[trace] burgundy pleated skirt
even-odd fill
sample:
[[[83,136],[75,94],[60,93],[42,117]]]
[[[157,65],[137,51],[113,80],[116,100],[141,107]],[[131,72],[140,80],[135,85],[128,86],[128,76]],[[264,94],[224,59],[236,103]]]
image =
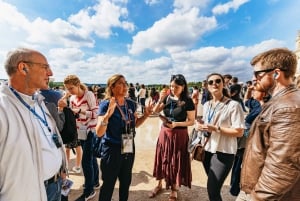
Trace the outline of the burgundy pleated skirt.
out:
[[[153,176],[158,180],[164,179],[166,183],[166,190],[173,186],[171,185],[177,184],[180,188],[181,184],[190,188],[191,188],[192,175],[191,170],[191,164],[190,155],[187,148],[189,139],[188,132],[188,128],[176,128],[172,129],[165,127],[162,125],[156,147],[156,151],[154,165]]]

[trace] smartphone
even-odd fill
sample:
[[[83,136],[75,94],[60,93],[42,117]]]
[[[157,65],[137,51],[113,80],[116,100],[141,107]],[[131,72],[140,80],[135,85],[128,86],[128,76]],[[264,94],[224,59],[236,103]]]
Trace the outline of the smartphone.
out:
[[[167,117],[160,114],[159,113],[159,117],[163,122],[164,123],[172,123]]]

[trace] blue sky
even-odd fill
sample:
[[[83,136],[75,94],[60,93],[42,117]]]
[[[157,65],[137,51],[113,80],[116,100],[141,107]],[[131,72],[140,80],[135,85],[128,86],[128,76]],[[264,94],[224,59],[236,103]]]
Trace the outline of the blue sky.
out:
[[[0,0],[0,64],[4,63],[8,51],[17,47],[25,47],[37,49],[46,56],[54,74],[54,81],[61,81],[69,74],[77,74],[84,83],[105,83],[110,76],[116,73],[124,74],[128,82],[149,84],[158,83],[168,83],[172,74],[183,73],[188,82],[201,81],[211,72],[217,72],[222,74],[229,73],[237,77],[244,82],[252,78],[252,69],[249,62],[254,55],[271,48],[278,47],[286,47],[292,50],[296,48],[295,40],[300,29],[300,17],[299,13],[300,1],[288,0],[166,0],[70,0],[66,1],[58,0],[45,1],[33,0]],[[0,78],[8,78],[3,67],[0,70]]]

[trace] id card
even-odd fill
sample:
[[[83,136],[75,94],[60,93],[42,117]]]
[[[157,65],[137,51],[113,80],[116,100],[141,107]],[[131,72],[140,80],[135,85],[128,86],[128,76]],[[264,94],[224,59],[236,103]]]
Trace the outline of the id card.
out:
[[[86,140],[87,138],[87,129],[88,127],[84,125],[82,125],[78,128],[80,129],[77,129],[78,137],[79,140]]]
[[[122,145],[121,154],[129,153],[133,153],[133,134],[122,134]]]

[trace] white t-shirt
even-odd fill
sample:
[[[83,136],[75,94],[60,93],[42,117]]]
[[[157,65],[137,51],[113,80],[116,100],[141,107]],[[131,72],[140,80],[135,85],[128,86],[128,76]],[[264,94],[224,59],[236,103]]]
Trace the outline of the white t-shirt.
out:
[[[62,164],[62,155],[61,148],[57,148],[52,138],[53,132],[55,132],[55,129],[51,122],[51,120],[45,113],[45,115],[49,128],[51,128],[51,132],[49,132],[47,127],[42,123],[43,122],[36,117],[35,118],[35,119],[38,125],[40,135],[42,152],[43,168],[44,166],[43,170],[44,180],[47,180],[54,176],[54,175],[58,173]],[[38,105],[36,102],[34,108],[37,114],[44,119],[44,116],[42,111]],[[43,108],[44,112],[45,112],[46,108]]]
[[[146,89],[142,88],[141,88],[138,93],[140,99],[141,98],[146,98]]]
[[[213,110],[211,107],[211,101],[206,102],[203,107],[203,119],[205,123],[209,123],[210,116],[211,118],[210,123],[220,127],[233,128],[245,128],[244,121],[244,116],[242,108],[240,104],[236,101],[230,100],[229,103],[220,102],[216,107],[214,115],[213,115]],[[235,154],[237,150],[237,137],[226,136],[216,132],[212,132],[211,136],[206,146],[205,145],[205,150],[214,153],[219,152],[231,154]],[[220,116],[217,122],[215,122],[215,118],[220,114]]]

